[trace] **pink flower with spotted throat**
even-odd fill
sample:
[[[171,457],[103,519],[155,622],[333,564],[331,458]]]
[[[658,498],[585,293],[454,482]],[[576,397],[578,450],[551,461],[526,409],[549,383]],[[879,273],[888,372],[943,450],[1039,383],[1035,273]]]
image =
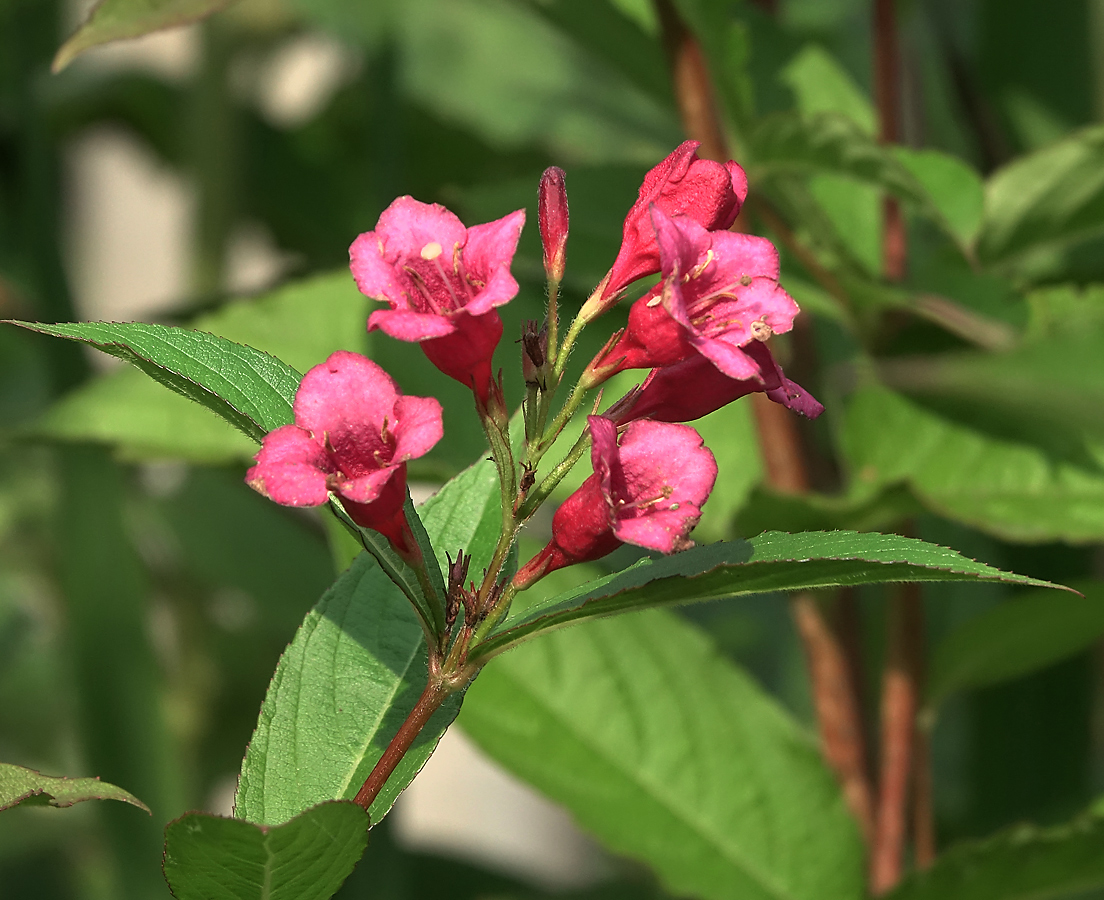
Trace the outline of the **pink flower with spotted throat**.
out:
[[[745,172],[734,160],[723,163],[698,158],[699,141],[686,141],[646,175],[637,199],[624,220],[622,245],[612,267],[593,298],[587,301],[581,313],[586,321],[591,321],[615,303],[624,288],[640,278],[660,271],[660,254],[649,210],[654,205],[669,216],[689,218],[708,230],[727,230],[734,222],[747,195],[748,186]]]
[[[358,524],[384,534],[399,553],[410,559],[421,556],[402,509],[406,496],[406,461],[425,455],[443,436],[442,409],[436,399],[402,395],[389,375],[373,361],[353,352],[339,351],[304,375],[293,404],[295,423],[279,427],[266,435],[245,480],[252,488],[281,505],[303,507],[326,504],[330,493],[336,494],[349,516]]]
[[[603,557],[625,542],[669,554],[692,546],[687,536],[700,519],[702,507],[714,486],[718,471],[715,458],[693,427],[645,420],[631,423],[618,440],[618,427],[609,419],[599,416],[587,417],[592,439],[591,455],[594,473],[561,505],[553,518],[551,541],[515,575],[513,585],[522,590],[558,568]]]
[[[777,251],[767,239],[739,233],[711,232],[689,218],[672,218],[655,206],[651,211],[662,261],[662,282],[632,305],[626,331],[589,365],[592,383],[598,383],[623,369],[668,366],[700,354],[731,379],[744,380],[760,377],[760,365],[745,349],[750,343],[766,341],[772,334],[789,331],[799,308],[778,282],[779,262]]]
[[[359,235],[350,248],[351,270],[362,294],[387,302],[390,308],[373,311],[368,320],[368,331],[379,329],[395,339],[419,343],[431,362],[445,374],[472,388],[485,407],[492,387],[492,356],[504,330],[496,308],[512,300],[519,288],[509,269],[525,219],[524,209],[496,221],[467,228],[452,212],[437,204],[425,204],[405,195],[395,200],[380,217],[375,230]]]

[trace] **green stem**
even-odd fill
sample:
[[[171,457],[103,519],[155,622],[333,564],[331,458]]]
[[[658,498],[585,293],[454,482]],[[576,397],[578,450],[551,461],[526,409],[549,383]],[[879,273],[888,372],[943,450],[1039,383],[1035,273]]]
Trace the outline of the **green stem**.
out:
[[[568,453],[551,471],[531,493],[518,512],[519,521],[525,521],[534,514],[536,510],[548,497],[579,460],[590,446],[591,438],[589,430],[584,430]]]
[[[549,280],[548,285],[547,340],[546,357],[553,360],[557,359],[558,323],[558,297],[560,284],[559,280]]]

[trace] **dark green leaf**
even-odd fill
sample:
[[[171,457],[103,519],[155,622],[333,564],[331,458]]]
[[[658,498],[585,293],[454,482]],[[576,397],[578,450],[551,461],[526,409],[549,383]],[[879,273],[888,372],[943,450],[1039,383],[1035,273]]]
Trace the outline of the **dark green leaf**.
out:
[[[292,405],[301,375],[285,363],[266,353],[205,332],[143,323],[68,323],[55,325],[11,322],[41,333],[83,342],[135,365],[156,381],[211,410],[259,442],[267,432],[293,421]]]
[[[206,17],[228,5],[232,0],[100,0],[82,25],[59,49],[53,61],[53,71],[57,72],[66,67],[77,55],[94,46],[112,41],[140,36],[155,31],[187,24]]]
[[[280,661],[260,713],[258,724],[242,765],[235,807],[237,816],[265,824],[279,823],[323,800],[353,797],[422,691],[426,678],[426,653],[422,630],[408,601],[368,554],[361,554],[311,611]],[[494,464],[483,461],[452,480],[421,508],[422,519],[435,545],[442,553],[463,548],[473,555],[472,572],[489,563],[501,524]],[[427,725],[370,809],[373,822],[378,822],[428,758],[459,708],[460,697],[454,695]]]
[[[1099,582],[1073,584],[1085,595],[1081,597],[1050,591],[1033,592],[1009,600],[969,620],[947,635],[936,647],[932,659],[928,684],[928,702],[934,707],[956,691],[1007,681],[1047,666],[1087,648],[1104,635],[1104,586]]]
[[[56,807],[68,807],[83,801],[97,799],[112,799],[129,803],[149,813],[148,807],[124,789],[102,782],[97,778],[75,778],[47,776],[34,770],[0,762],[0,811],[20,805],[50,805]]]
[[[750,541],[726,542],[696,547],[671,557],[641,560],[630,568],[574,591],[533,606],[515,620],[508,620],[476,651],[478,655],[492,655],[551,630],[580,620],[648,607],[689,603],[743,595],[846,585],[910,581],[992,581],[1047,586],[1047,582],[1001,571],[964,557],[950,549],[899,536],[838,531],[791,534],[768,532]]]
[[[1028,825],[1015,826],[984,840],[959,844],[942,853],[930,869],[910,875],[893,891],[886,895],[887,900],[1045,900],[1064,897],[1104,887],[1104,820],[1097,816],[1088,816],[1067,825],[1044,829]]]
[[[1016,160],[995,173],[986,184],[984,217],[978,241],[978,254],[983,262],[1015,264],[1025,252],[1069,243],[1104,231],[1104,126],[1094,126],[1082,130],[1051,146]]]
[[[896,483],[905,483],[927,508],[939,514],[1011,540],[1028,541],[1064,540],[1074,542],[1094,541],[1104,535],[1104,471],[1090,458],[1081,461],[1053,456],[1036,444],[994,435],[944,417],[880,387],[866,387],[852,395],[846,412],[842,448],[851,468],[856,493]],[[1100,453],[1099,447],[1082,451]]]
[[[493,758],[567,808],[579,823],[614,853],[631,857],[653,868],[670,894],[717,900],[857,900],[862,894],[862,845],[836,785],[808,736],[754,682],[720,655],[700,631],[668,612],[651,611],[617,620],[594,622],[553,635],[492,661],[469,690],[460,724]]]
[[[836,113],[846,117],[864,134],[872,136],[876,134],[876,114],[871,101],[837,59],[820,45],[811,43],[805,46],[779,73],[779,79],[793,91],[797,107],[803,116],[810,117],[823,113]]]
[[[190,813],[170,823],[166,829],[164,873],[177,900],[326,900],[334,894],[355,867],[367,846],[369,819],[363,808],[348,802],[326,802],[313,807],[283,824],[267,826],[203,813]]]

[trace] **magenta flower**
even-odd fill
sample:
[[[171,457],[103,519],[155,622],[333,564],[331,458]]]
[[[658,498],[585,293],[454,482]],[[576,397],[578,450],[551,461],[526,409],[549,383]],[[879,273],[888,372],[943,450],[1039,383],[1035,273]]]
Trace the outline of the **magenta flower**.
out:
[[[406,494],[406,461],[426,454],[443,436],[442,410],[436,399],[402,395],[389,375],[375,363],[356,353],[339,351],[304,375],[293,404],[295,424],[282,426],[266,435],[245,480],[252,488],[281,505],[304,507],[326,504],[331,491],[337,495],[349,515],[358,524],[385,534],[399,553],[409,557],[419,555],[402,509]]]
[[[466,228],[454,214],[438,204],[425,204],[406,196],[396,199],[381,216],[374,231],[361,234],[350,247],[351,269],[361,293],[389,303],[390,309],[373,311],[368,320],[368,331],[379,329],[399,340],[419,342],[430,361],[444,373],[470,387],[486,406],[492,378],[492,356],[502,334],[502,323],[495,309],[515,297],[519,286],[509,271],[526,214],[522,209],[496,221]]]
[[[670,554],[691,546],[687,536],[700,519],[701,508],[713,488],[718,470],[713,454],[705,447],[699,434],[689,426],[640,420],[629,425],[618,443],[617,426],[607,418],[590,415],[588,422],[593,441],[591,453],[594,472],[558,509],[552,522],[552,539],[545,548],[517,572],[513,584],[523,590],[548,573],[562,567],[603,557],[625,542]]]
[[[765,392],[770,399],[813,420],[824,411],[824,407],[801,386],[787,378],[764,342],[753,342],[744,350],[759,366],[757,375],[747,379],[733,379],[723,373],[706,357],[696,354],[674,365],[654,369],[640,386],[604,413],[620,426],[643,417],[662,422],[686,422],[700,418],[743,396],[755,392]]]
[[[618,299],[619,292],[635,280],[660,271],[660,254],[649,209],[654,205],[669,216],[689,218],[708,230],[726,230],[733,224],[747,195],[747,180],[743,169],[734,161],[723,163],[699,159],[696,152],[701,142],[686,141],[646,175],[637,200],[627,215],[623,227],[623,241],[617,257],[595,297],[588,301],[581,312],[587,321],[597,317]]]
[[[745,348],[751,343],[766,341],[772,334],[789,331],[799,309],[791,297],[778,285],[779,263],[776,249],[764,238],[729,232],[711,232],[687,217],[673,219],[654,206],[653,216],[662,264],[663,281],[632,305],[626,331],[589,366],[595,384],[624,369],[671,365],[698,354],[707,358],[727,377],[742,380],[759,377],[761,367]]]

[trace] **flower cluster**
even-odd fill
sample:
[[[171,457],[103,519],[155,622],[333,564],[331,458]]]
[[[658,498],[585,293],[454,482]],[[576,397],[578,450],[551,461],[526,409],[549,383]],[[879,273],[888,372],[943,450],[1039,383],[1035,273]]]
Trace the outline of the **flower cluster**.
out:
[[[525,456],[514,460],[501,381],[492,363],[504,329],[497,310],[519,292],[510,268],[525,218],[524,209],[470,229],[442,206],[400,196],[350,248],[351,269],[360,291],[386,305],[372,312],[366,327],[419,345],[435,367],[471,389],[503,481],[504,547],[508,549],[520,528],[589,445],[593,474],[557,509],[548,545],[517,572],[510,585],[463,592],[465,609],[523,589],[557,568],[605,556],[623,542],[669,554],[685,548],[718,475],[714,456],[687,423],[754,391],[812,418],[824,409],[803,388],[786,378],[766,345],[770,336],[790,330],[799,308],[780,285],[777,250],[766,239],[729,231],[747,195],[747,178],[735,161],[722,164],[697,158],[697,143],[687,141],[648,174],[624,224],[622,245],[613,264],[559,343],[557,295],[564,273],[569,222],[564,172],[552,167],[540,181],[538,215],[549,287],[548,317],[543,326],[530,322],[521,338],[527,387]],[[414,566],[424,565],[404,512],[407,461],[425,455],[444,434],[437,400],[403,395],[382,368],[358,354],[339,352],[306,374],[294,401],[294,422],[268,434],[246,481],[279,504],[313,507],[336,499],[354,523],[385,535],[399,554]],[[580,330],[616,304],[630,283],[657,273],[660,279],[629,309],[627,326],[609,339],[555,416],[549,405],[563,377],[566,359]],[[589,390],[627,369],[651,369],[640,385],[601,415],[590,415],[581,442],[534,489],[537,467]]]

